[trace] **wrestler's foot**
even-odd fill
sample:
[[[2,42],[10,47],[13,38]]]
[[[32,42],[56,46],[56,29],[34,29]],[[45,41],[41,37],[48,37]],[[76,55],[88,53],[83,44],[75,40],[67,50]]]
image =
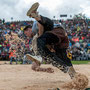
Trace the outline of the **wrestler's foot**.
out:
[[[35,18],[39,15],[38,14],[37,10],[39,6],[39,3],[37,2],[35,3],[34,3],[28,11],[27,14],[27,16]]]
[[[29,54],[26,54],[27,59],[37,63],[38,64],[40,64],[42,62],[42,58],[39,56],[33,56]]]
[[[68,74],[70,75],[71,79],[73,79],[76,73],[75,68],[74,70],[73,66],[69,66],[71,67],[68,67]]]
[[[68,68],[65,66],[60,66],[59,68],[62,72],[67,73],[68,72]]]
[[[76,73],[74,68],[72,67],[74,66],[63,66],[63,68],[59,69],[65,73],[68,73],[72,80],[73,78],[74,77]]]
[[[54,62],[53,66],[57,67],[58,69],[65,73],[69,72],[68,71],[68,67],[65,65],[60,65],[59,63],[59,66],[57,62],[56,65]]]
[[[63,71],[61,72],[68,73],[71,78],[72,79],[73,79],[76,73],[74,68],[72,67],[74,66],[62,66],[64,67],[59,70]]]

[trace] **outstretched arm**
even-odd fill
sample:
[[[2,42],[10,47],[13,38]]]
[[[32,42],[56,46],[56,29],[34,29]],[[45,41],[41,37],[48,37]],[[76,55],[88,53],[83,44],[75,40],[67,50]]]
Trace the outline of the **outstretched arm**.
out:
[[[40,71],[44,72],[53,73],[55,71],[51,68],[44,68],[40,67],[41,65],[41,64],[34,62],[32,64],[32,70],[36,71]]]

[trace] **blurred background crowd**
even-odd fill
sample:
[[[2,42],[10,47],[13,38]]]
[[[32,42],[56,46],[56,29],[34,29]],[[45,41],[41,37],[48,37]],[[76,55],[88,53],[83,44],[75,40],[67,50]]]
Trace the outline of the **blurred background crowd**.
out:
[[[33,21],[15,21],[15,22],[13,21],[12,22],[5,22],[5,20],[4,19],[2,20],[0,19],[0,60],[12,60],[12,58],[10,58],[12,56],[15,57],[17,63],[17,57],[19,55],[19,56],[21,56],[21,58],[19,57],[18,60],[23,59],[23,63],[24,63],[24,56],[26,53],[30,53],[30,49],[29,47],[31,43],[31,39],[25,37],[23,34],[23,29],[26,25],[30,25],[31,24],[32,25],[33,24]],[[64,27],[68,35],[69,41],[70,43],[69,43],[69,47],[67,51],[68,52],[68,55],[72,60],[90,60],[90,19],[79,19],[79,18],[74,18],[74,19],[67,19],[67,20],[53,20],[55,22],[57,21],[57,23],[58,23]],[[13,36],[14,34],[17,34],[19,38],[21,38],[23,41],[25,41],[24,43],[22,41],[20,43],[19,42],[16,48],[13,48],[13,50],[15,50],[18,49],[18,55],[15,56],[14,54],[11,53],[12,51],[10,51],[10,48],[11,48],[11,43],[10,40],[12,40],[13,39]],[[6,36],[4,36],[8,34],[10,36],[10,39],[8,40],[6,39]],[[22,52],[22,51],[19,51],[19,50],[22,50],[20,48],[22,48],[23,47],[23,50],[25,50],[23,51],[23,55],[21,55],[21,53],[19,54],[19,52]],[[13,45],[16,45],[17,41],[16,42],[13,42]],[[12,33],[14,33],[13,35]],[[14,38],[16,38],[14,37]],[[23,58],[22,57],[23,56]]]

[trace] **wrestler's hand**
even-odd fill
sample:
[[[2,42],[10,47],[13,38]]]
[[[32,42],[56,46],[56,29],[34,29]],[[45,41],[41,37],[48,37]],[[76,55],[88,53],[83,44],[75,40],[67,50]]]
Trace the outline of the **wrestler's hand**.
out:
[[[50,51],[51,52],[55,52],[54,47],[53,45],[47,45],[47,47]]]

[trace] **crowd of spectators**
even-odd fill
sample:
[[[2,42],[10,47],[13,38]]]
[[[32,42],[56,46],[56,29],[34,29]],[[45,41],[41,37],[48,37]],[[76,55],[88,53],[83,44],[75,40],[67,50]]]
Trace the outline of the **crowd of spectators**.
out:
[[[69,20],[71,19],[64,21],[60,20],[62,21],[60,21],[63,26],[67,32],[68,33],[69,43],[70,41],[69,45],[69,49],[71,50],[72,55],[72,59],[75,60],[90,60],[90,19],[73,19]]]
[[[23,62],[22,53],[24,57],[24,53],[25,54],[29,52],[29,44],[30,40],[23,35],[23,28],[27,25],[29,25],[33,23],[32,21],[24,21],[10,22],[6,22],[2,23],[4,22],[0,20],[0,60],[8,60],[12,61],[12,57],[16,56],[15,57],[15,59],[22,60]],[[11,54],[14,52],[12,51],[13,49],[16,50],[17,48],[18,55]],[[15,36],[18,36],[21,41],[19,39],[19,43],[17,40],[15,41],[14,41],[17,37]],[[6,34],[7,36],[7,38],[11,37],[9,38],[11,39],[6,39]],[[24,49],[24,51],[20,51],[22,50],[23,47]],[[25,41],[24,43],[22,42]],[[16,48],[13,48],[14,47]]]
[[[72,55],[72,60],[90,60],[90,37],[89,39],[90,35],[90,19],[72,19],[70,20],[61,20],[59,21],[61,24],[65,29],[68,35],[69,41],[70,42],[69,45],[69,50]],[[11,36],[11,40],[13,37],[12,33],[14,33],[18,35],[19,37],[20,38],[24,40],[26,42],[24,43],[18,43],[18,52],[22,52],[23,51],[19,51],[21,47],[24,47],[24,51],[23,56],[23,58],[25,54],[29,52],[30,54],[30,47],[29,49],[30,40],[23,35],[23,29],[26,25],[33,24],[33,21],[24,21],[8,22],[3,21],[5,20],[0,20],[0,59],[4,60],[7,59],[5,60],[10,60],[9,55],[10,57],[10,49],[11,45],[10,40],[7,40],[5,36],[7,34]],[[18,59],[22,59],[22,55],[21,58],[19,57]],[[18,42],[14,43],[16,42],[13,43],[15,44]]]

